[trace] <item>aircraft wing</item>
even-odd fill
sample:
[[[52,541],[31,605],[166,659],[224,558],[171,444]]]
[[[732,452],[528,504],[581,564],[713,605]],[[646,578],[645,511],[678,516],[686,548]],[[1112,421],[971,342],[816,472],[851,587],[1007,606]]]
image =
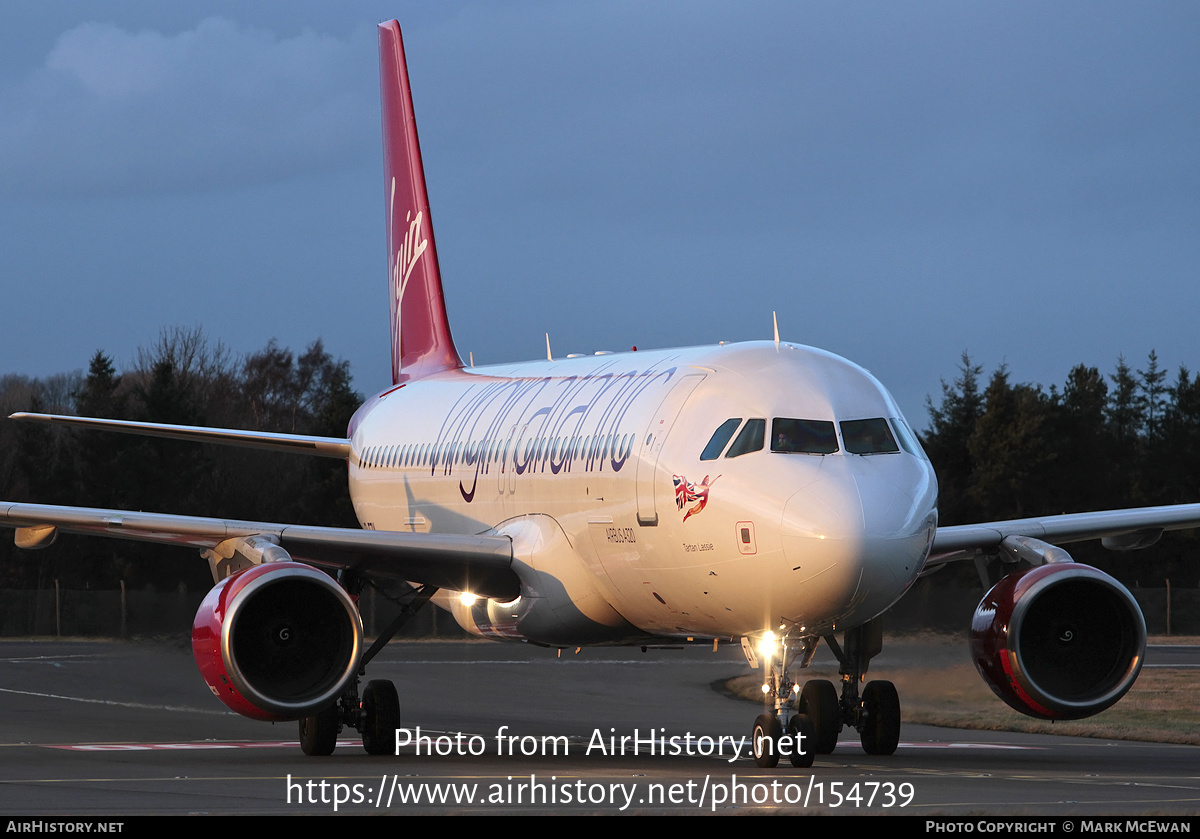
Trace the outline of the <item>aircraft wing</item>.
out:
[[[18,543],[28,548],[47,544],[53,529],[63,532],[195,547],[204,550],[216,548],[222,542],[240,537],[271,536],[294,559],[324,568],[340,568],[438,586],[508,601],[519,594],[519,580],[512,566],[512,544],[507,536],[409,533],[255,522],[102,509],[0,502],[0,527],[16,528]]]
[[[213,443],[344,459],[349,456],[350,446],[347,439],[314,436],[156,423],[20,412],[10,415],[9,419],[67,426],[92,430],[112,431],[143,436],[150,436],[204,443]]]
[[[1200,528],[1200,503],[1068,514],[938,528],[924,571],[928,572],[948,562],[971,558],[977,554],[998,550],[1003,539],[1012,536],[1027,536],[1056,545],[1101,538],[1105,547],[1115,550],[1127,550],[1147,547],[1155,543],[1164,531]]]

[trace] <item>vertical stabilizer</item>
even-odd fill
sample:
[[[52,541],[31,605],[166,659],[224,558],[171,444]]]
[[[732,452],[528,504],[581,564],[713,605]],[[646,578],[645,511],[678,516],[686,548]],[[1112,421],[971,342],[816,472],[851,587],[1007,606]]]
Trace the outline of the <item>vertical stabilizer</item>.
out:
[[[399,24],[393,21],[379,25],[380,65],[389,274],[389,298],[393,384],[445,370],[464,366],[452,340],[446,313],[412,102],[412,98]]]

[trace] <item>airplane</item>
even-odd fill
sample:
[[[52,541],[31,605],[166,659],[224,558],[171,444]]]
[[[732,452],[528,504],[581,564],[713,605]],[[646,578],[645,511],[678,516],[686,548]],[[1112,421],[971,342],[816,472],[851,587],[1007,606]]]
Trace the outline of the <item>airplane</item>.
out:
[[[43,549],[60,531],[195,547],[209,563],[215,583],[197,612],[191,636],[197,667],[214,695],[235,712],[264,721],[298,720],[301,747],[307,755],[330,755],[344,726],[356,729],[368,754],[392,754],[401,711],[395,686],[385,679],[359,683],[372,659],[416,611],[433,602],[474,636],[557,647],[739,640],[751,666],[763,668],[766,710],[752,723],[753,756],[759,767],[806,766],[834,749],[844,727],[853,728],[867,754],[891,755],[898,746],[902,709],[893,683],[864,677],[882,646],[881,616],[921,577],[955,561],[973,561],[989,587],[972,620],[970,644],[979,673],[1001,699],[1025,714],[1046,719],[1079,719],[1111,707],[1130,689],[1141,667],[1146,641],[1144,618],[1129,591],[1105,573],[1073,561],[1061,545],[1096,538],[1115,551],[1149,547],[1164,531],[1200,527],[1200,504],[1073,514],[939,528],[935,469],[893,398],[867,370],[831,353],[778,339],[703,347],[562,357],[479,368],[464,364],[452,337],[444,301],[400,27],[393,20],[379,26],[392,384],[362,404],[342,439],[19,412],[13,419],[343,459],[360,530],[3,502],[0,517],[21,548]],[[405,580],[413,587],[404,609],[367,650],[355,598],[371,580]],[[840,662],[841,690],[829,680],[794,681],[824,640]]]

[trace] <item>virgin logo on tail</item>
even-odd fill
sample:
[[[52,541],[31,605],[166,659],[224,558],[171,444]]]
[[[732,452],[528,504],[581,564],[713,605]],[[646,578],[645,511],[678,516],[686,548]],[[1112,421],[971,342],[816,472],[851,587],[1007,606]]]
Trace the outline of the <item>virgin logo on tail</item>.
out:
[[[380,26],[380,88],[383,119],[385,176],[385,211],[387,218],[388,277],[391,324],[393,385],[463,366],[452,339],[444,303],[436,245],[412,107],[410,88],[399,27],[394,21]]]
[[[404,293],[410,277],[419,260],[428,248],[428,239],[422,235],[423,212],[418,211],[415,216],[410,209],[406,214],[407,229],[398,248],[389,240],[389,251],[393,256],[389,268],[392,302],[391,313],[393,337],[392,345],[394,370],[399,371],[401,367],[401,335],[402,317],[401,310]],[[394,176],[391,181],[388,230],[390,239],[394,230],[394,208],[396,188],[396,182]]]

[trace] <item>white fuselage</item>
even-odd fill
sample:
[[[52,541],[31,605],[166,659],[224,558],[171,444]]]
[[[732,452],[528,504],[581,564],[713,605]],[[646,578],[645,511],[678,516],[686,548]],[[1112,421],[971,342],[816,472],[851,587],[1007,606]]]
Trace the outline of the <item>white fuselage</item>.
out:
[[[877,616],[901,596],[921,570],[936,528],[936,478],[892,398],[869,373],[844,359],[809,347],[765,342],[705,348],[601,355],[496,367],[448,371],[392,388],[367,402],[351,427],[350,490],[361,526],[378,530],[511,534],[523,595],[511,603],[439,598],[466,629],[479,634],[557,644],[630,641],[645,636],[731,637],[787,626],[811,636],[851,627]],[[771,437],[778,417],[820,422],[839,431],[824,454],[789,451]],[[886,417],[900,443],[877,453],[855,454],[841,422]],[[733,455],[739,439],[751,439],[758,430],[759,448]],[[710,445],[716,431],[727,422],[730,439]]]

